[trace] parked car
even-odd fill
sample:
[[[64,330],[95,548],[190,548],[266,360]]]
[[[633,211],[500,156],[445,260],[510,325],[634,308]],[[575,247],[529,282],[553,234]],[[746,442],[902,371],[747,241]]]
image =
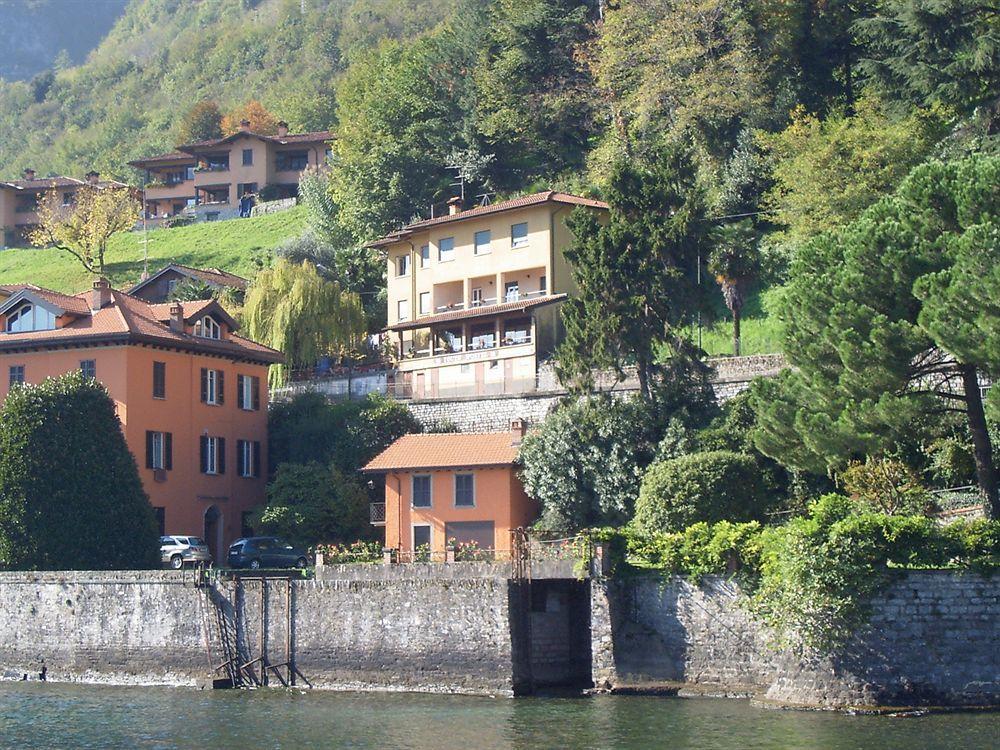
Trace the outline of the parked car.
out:
[[[160,538],[161,563],[175,569],[181,569],[185,564],[194,563],[211,563],[213,560],[207,544],[199,537],[189,536],[168,535]]]
[[[263,568],[282,568],[291,567],[304,568],[308,563],[308,558],[305,550],[294,546],[286,541],[276,537],[253,537],[238,539],[229,547],[228,562],[231,567],[256,569]]]

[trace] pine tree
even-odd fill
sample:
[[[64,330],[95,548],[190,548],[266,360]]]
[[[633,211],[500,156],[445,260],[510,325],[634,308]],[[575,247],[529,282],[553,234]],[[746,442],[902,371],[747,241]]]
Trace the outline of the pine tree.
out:
[[[662,345],[667,344],[677,353],[690,353],[682,329],[705,301],[697,280],[705,231],[705,201],[689,151],[673,146],[650,168],[621,162],[615,167],[606,194],[611,211],[605,222],[592,211],[576,209],[567,220],[575,239],[565,253],[579,291],[564,304],[562,314],[567,336],[557,353],[557,371],[562,382],[577,390],[593,390],[593,369],[609,369],[624,377],[626,366],[636,365],[642,396],[652,398],[655,377],[661,370],[657,362]]]
[[[996,278],[1000,224],[1000,157],[977,157],[954,163],[931,162],[914,170],[894,195],[879,202],[841,232],[823,235],[803,246],[793,263],[781,313],[785,323],[785,355],[798,370],[756,388],[755,402],[761,420],[754,440],[761,451],[793,467],[818,470],[843,468],[850,460],[883,453],[904,440],[915,419],[954,412],[964,416],[975,451],[977,479],[994,517],[1000,517],[996,474],[979,385],[979,375],[1000,373],[1000,312],[990,280]]]

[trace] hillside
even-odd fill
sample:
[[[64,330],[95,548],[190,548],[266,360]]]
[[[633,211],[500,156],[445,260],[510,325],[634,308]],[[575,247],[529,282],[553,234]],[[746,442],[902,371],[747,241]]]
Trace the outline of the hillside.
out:
[[[88,54],[102,39],[121,15],[128,0],[90,0],[83,2],[68,0],[0,0],[0,78],[10,81],[24,80],[55,67],[82,63]]]
[[[255,261],[284,240],[301,232],[305,222],[304,209],[298,208],[255,218],[195,224],[190,226],[150,231],[148,235],[149,270],[154,272],[171,261],[198,267],[217,267],[240,275],[251,276],[255,268]],[[74,258],[67,253],[52,249],[24,248],[0,252],[0,283],[28,282],[63,292],[77,292],[88,287],[91,278]],[[143,264],[141,233],[127,233],[114,236],[108,253],[109,275],[113,285],[120,288],[127,288],[139,280]]]

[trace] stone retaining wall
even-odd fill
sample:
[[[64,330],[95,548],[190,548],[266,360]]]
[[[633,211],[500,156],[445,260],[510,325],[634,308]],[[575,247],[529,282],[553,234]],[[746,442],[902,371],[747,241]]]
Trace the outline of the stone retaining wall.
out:
[[[592,582],[593,669],[595,683],[611,689],[666,687],[725,695],[747,695],[781,706],[835,707],[910,706],[979,706],[1000,704],[1000,643],[997,629],[1000,618],[1000,580],[940,571],[911,572],[874,600],[871,625],[840,653],[822,658],[805,658],[769,647],[769,636],[741,605],[739,588],[731,582],[712,578],[699,587],[679,578]]]

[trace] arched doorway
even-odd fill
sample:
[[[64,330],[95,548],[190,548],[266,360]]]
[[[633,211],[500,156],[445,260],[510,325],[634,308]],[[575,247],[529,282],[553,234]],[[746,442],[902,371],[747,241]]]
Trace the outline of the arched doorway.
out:
[[[203,536],[216,565],[221,564],[222,559],[222,534],[223,528],[222,515],[219,509],[213,505],[206,510],[204,516],[204,531]]]

